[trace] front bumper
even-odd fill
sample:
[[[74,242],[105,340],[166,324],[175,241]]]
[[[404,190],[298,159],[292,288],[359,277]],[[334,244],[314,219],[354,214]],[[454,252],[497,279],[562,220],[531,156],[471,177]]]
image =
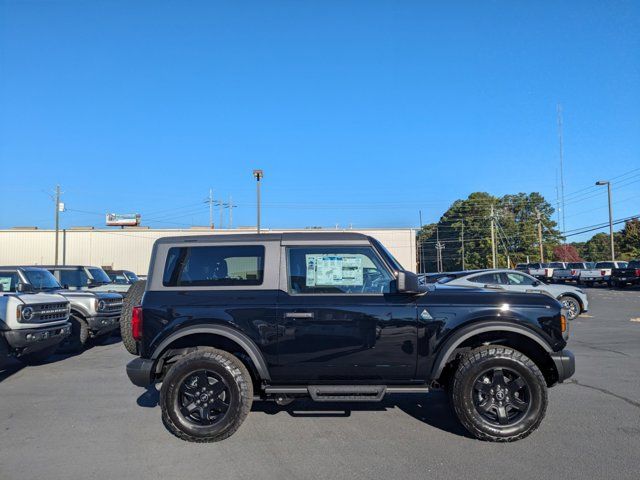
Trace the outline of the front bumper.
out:
[[[94,335],[100,335],[116,329],[119,327],[120,316],[119,315],[115,316],[105,316],[87,317],[87,323],[90,329]]]
[[[71,326],[69,322],[51,327],[46,327],[30,329],[26,329],[10,330],[2,332],[7,343],[11,348],[21,354],[26,354],[36,352],[62,342],[71,332]]]
[[[552,353],[551,357],[555,365],[556,369],[558,373],[558,381],[560,383],[569,378],[575,373],[575,359],[574,355],[571,351],[567,350],[561,350],[561,351]]]
[[[152,374],[154,362],[150,359],[136,358],[127,364],[126,369],[127,375],[132,383],[137,386],[145,388],[153,383]]]

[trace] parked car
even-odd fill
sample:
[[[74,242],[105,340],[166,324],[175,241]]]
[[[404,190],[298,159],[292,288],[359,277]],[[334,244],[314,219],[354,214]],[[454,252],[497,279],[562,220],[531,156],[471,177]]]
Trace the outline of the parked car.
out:
[[[135,283],[141,279],[133,272],[128,270],[115,270],[110,269],[104,271],[110,278],[112,283],[121,287],[118,291],[120,293],[125,297],[127,296],[130,290],[131,286]]]
[[[566,313],[555,297],[512,291],[442,285],[420,286],[417,274],[406,271],[377,239],[353,232],[301,233],[166,237],[155,241],[142,306],[134,306],[131,327],[139,356],[127,364],[127,374],[134,384],[143,388],[162,381],[159,401],[165,426],[180,439],[201,442],[219,441],[233,435],[250,411],[254,395],[284,404],[303,396],[319,402],[381,401],[387,393],[423,394],[431,388],[447,386],[458,419],[477,438],[494,441],[513,441],[529,435],[543,420],[547,402],[546,387],[563,381],[575,372],[574,356],[564,349],[568,338]]]
[[[442,279],[447,277],[448,273],[444,272],[440,272],[436,273],[431,273],[419,274],[419,280],[420,284],[424,285],[431,284],[435,283]]]
[[[611,278],[611,285],[615,287],[623,288],[629,285],[636,285],[640,284],[640,260],[631,260],[626,267],[620,267],[612,269]]]
[[[0,367],[6,364],[7,360],[12,357],[27,364],[31,364],[43,362],[55,352],[60,344],[71,332],[71,326],[68,320],[70,312],[69,303],[63,296],[53,293],[33,292],[25,286],[20,274],[13,270],[0,267]],[[32,277],[32,281],[40,281],[39,275],[35,272]]]
[[[546,284],[526,273],[505,269],[498,269],[494,270],[480,270],[450,273],[451,279],[443,282],[450,286],[476,287],[480,286],[503,289],[509,291],[540,294],[546,294],[558,300],[567,311],[568,320],[573,320],[579,315],[588,311],[589,305],[586,293],[581,289],[573,286],[563,285]]]
[[[528,273],[529,269],[529,264],[527,263],[519,263],[515,265],[515,270],[519,271],[523,271]]]
[[[53,266],[41,266],[51,272],[65,289],[72,290],[91,290],[97,292],[116,292],[125,296],[130,286],[121,284],[113,283],[111,279],[102,268],[93,266],[75,265]]]
[[[581,270],[591,269],[595,267],[595,262],[571,262],[566,264],[566,268],[554,268],[552,278],[552,282],[558,282],[577,281]]]
[[[604,283],[611,286],[611,278],[612,270],[618,268],[627,268],[627,262],[617,261],[605,261],[603,262],[597,262],[594,268],[580,271],[578,284],[584,284],[588,286],[592,286],[595,284]]]
[[[77,352],[82,350],[90,339],[99,342],[106,341],[119,327],[119,322],[124,298],[118,293],[89,290],[71,290],[63,288],[56,278],[46,269],[41,267],[15,266],[13,267],[0,267],[0,270],[16,275],[21,289],[33,292],[39,292],[62,295],[70,304],[70,312],[69,321],[71,325],[71,333],[60,346],[60,351],[71,352]]]

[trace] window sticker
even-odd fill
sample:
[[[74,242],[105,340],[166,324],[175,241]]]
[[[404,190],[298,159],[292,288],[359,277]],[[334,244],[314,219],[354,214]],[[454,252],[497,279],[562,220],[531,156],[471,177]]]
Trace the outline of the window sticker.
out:
[[[357,255],[315,254],[305,254],[306,270],[306,287],[325,286],[363,286],[363,273],[362,256]]]
[[[3,288],[0,290],[6,292],[10,291],[12,278],[11,276],[7,277],[1,277],[0,280],[0,286]]]

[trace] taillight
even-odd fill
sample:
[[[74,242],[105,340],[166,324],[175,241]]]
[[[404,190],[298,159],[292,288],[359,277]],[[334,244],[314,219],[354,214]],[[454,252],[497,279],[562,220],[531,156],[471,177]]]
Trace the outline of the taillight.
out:
[[[571,270],[571,275],[574,276],[576,275],[576,270]]]
[[[640,276],[640,268],[639,268],[635,270],[635,276]]]
[[[565,315],[561,313],[560,320],[561,331],[562,333],[566,332],[567,328],[567,320]]]
[[[549,271],[549,269],[545,269],[545,276],[550,276]]]
[[[143,336],[143,315],[141,306],[134,306],[132,310],[131,325],[132,336],[135,341],[141,341]]]
[[[606,276],[606,272],[605,270],[601,270],[601,276]]]

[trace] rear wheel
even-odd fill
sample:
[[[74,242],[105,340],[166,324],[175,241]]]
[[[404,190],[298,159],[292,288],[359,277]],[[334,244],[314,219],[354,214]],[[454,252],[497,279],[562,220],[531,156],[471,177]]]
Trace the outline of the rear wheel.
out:
[[[123,343],[127,351],[132,354],[137,354],[137,346],[132,334],[131,327],[132,308],[141,304],[142,299],[146,286],[146,280],[139,280],[132,285],[129,290],[126,297],[123,302],[123,308],[120,323],[120,331]]]
[[[562,296],[558,299],[562,305],[567,311],[568,320],[572,320],[576,318],[580,315],[581,311],[581,307],[579,301],[574,298],[570,296]]]
[[[184,440],[195,442],[216,442],[231,436],[240,426],[250,411],[253,399],[253,384],[248,370],[238,358],[228,352],[207,347],[186,355],[170,368],[163,381],[160,394],[160,401],[163,421],[171,433]]]
[[[537,429],[545,415],[547,404],[547,392],[545,379],[535,363],[523,354],[508,347],[496,346],[485,346],[472,351],[463,358],[454,376],[451,393],[453,407],[459,419],[468,431],[479,439],[500,442],[509,442],[524,438]]]

